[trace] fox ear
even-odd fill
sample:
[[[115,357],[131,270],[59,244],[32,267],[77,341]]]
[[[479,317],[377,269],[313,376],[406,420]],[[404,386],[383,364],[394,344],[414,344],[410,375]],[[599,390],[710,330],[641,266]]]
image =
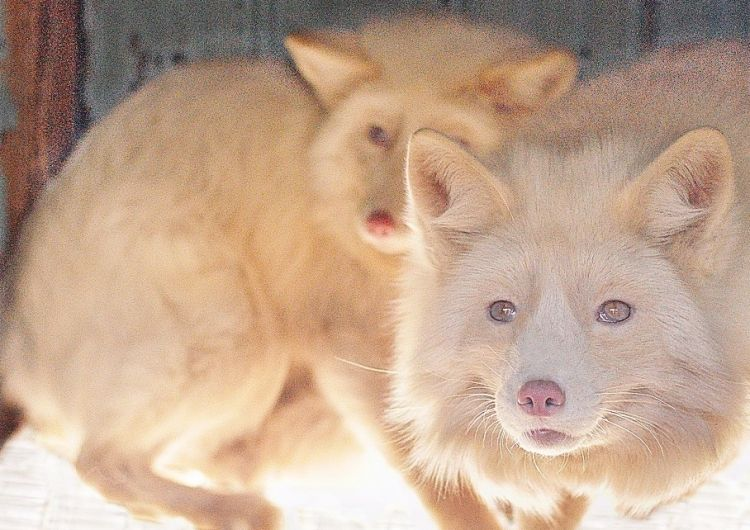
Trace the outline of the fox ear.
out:
[[[731,209],[734,199],[734,180],[733,163],[729,145],[722,132],[709,128],[699,128],[684,134],[656,158],[637,179],[625,189],[621,205],[635,227],[653,244],[664,247],[680,267],[707,272],[713,269],[731,243],[732,226]]]
[[[510,193],[481,163],[458,144],[439,133],[429,129],[420,129],[411,136],[407,150],[406,174],[409,216],[412,227],[435,247],[445,243],[459,243],[466,238],[484,231],[493,224],[510,215],[509,205]]]
[[[379,70],[378,66],[368,58],[365,52],[360,49],[354,35],[313,32],[300,32],[289,35],[285,40],[285,45],[300,73],[313,89],[321,102],[326,106],[330,106],[362,82],[377,77]]]
[[[578,60],[572,53],[563,49],[554,49],[522,61],[490,66],[480,72],[478,88],[479,92],[491,100],[497,109],[520,112],[536,110],[557,99],[569,90],[575,81],[578,73]]]

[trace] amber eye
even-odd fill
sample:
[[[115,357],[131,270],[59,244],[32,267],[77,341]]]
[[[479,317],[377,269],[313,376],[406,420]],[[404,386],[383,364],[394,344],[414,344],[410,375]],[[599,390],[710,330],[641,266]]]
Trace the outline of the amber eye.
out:
[[[617,323],[625,321],[631,316],[632,308],[625,302],[618,300],[611,300],[603,303],[598,309],[597,320],[603,323]]]
[[[505,300],[500,300],[492,303],[488,309],[488,313],[491,319],[500,322],[509,322],[513,321],[516,315],[516,309],[513,303]]]
[[[390,147],[391,141],[390,136],[386,130],[380,126],[376,125],[371,125],[368,130],[368,138],[370,142],[379,147],[386,149]]]

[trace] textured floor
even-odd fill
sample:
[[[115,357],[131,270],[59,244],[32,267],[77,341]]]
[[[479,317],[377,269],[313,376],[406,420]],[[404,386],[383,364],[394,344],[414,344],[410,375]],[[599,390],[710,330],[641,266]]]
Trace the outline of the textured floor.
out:
[[[106,503],[94,492],[81,483],[70,465],[39,447],[27,432],[9,444],[0,456],[0,530],[190,530],[191,526],[182,521],[172,520],[159,524],[135,521],[121,508]],[[411,494],[392,473],[378,465],[347,474],[347,479],[324,479],[314,487],[291,484],[279,484],[268,493],[274,500],[286,508],[287,530],[427,530],[432,528]],[[665,508],[646,521],[631,521],[618,518],[603,498],[597,501],[585,520],[583,530],[750,530],[750,446],[734,465],[705,486],[687,502]]]

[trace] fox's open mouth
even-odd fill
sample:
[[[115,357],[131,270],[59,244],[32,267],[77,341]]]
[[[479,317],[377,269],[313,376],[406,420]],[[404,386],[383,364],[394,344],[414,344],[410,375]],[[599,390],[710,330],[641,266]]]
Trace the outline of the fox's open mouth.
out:
[[[367,215],[365,222],[365,226],[368,233],[375,237],[387,237],[393,234],[396,230],[397,222],[393,215],[386,210],[374,210]]]
[[[360,234],[362,239],[379,251],[385,254],[400,254],[405,252],[408,248],[408,238],[406,235],[406,229],[402,222],[391,214],[385,211],[377,210],[370,213],[363,221],[360,227]]]
[[[550,456],[556,456],[572,451],[577,445],[576,438],[563,432],[551,429],[542,428],[540,429],[535,429],[524,432],[519,441],[519,445],[524,449],[529,452]]]
[[[565,442],[571,440],[571,437],[564,433],[550,429],[535,429],[525,433],[525,436],[537,444],[545,446],[554,446]]]

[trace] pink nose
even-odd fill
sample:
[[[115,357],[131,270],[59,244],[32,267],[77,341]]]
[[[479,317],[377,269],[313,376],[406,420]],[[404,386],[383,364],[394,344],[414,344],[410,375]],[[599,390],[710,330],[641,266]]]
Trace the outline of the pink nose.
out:
[[[517,402],[520,408],[526,413],[533,416],[550,416],[555,414],[560,411],[565,402],[565,395],[559,385],[552,381],[548,380],[535,380],[526,382],[520,389],[517,395]]]
[[[368,232],[374,235],[382,237],[390,235],[395,231],[395,221],[393,217],[389,212],[382,210],[378,210],[370,213],[366,220],[366,225]]]

